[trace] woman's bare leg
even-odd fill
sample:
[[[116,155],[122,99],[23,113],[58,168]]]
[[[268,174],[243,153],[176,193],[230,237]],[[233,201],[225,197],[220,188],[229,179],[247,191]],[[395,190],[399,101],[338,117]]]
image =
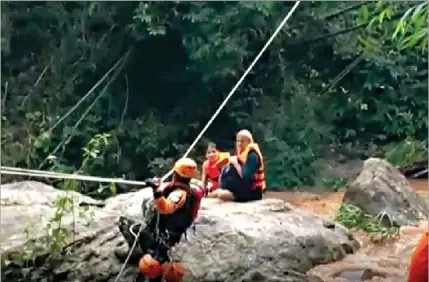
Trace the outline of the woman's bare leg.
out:
[[[218,189],[214,191],[208,193],[207,196],[209,198],[218,198],[219,196],[219,192],[217,192],[221,189]]]
[[[234,195],[228,190],[220,189],[216,190],[218,191],[217,198],[218,198],[224,201],[233,201],[234,199]]]

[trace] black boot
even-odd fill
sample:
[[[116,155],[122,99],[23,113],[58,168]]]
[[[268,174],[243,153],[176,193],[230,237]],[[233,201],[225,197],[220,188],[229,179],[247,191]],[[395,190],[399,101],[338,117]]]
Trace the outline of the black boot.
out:
[[[147,282],[147,280],[144,276],[139,273],[136,277],[137,278],[133,281],[136,282]]]
[[[131,234],[129,229],[135,222],[134,220],[121,216],[119,220],[118,226],[121,233],[125,239],[127,246],[122,245],[116,248],[114,252],[117,258],[122,262],[124,262],[129,253],[132,246],[136,238]],[[138,264],[139,260],[143,254],[140,249],[139,244],[136,244],[129,261],[130,264]],[[140,225],[135,225],[133,229],[133,233],[137,233]]]
[[[135,221],[126,217],[122,216],[120,216],[118,224],[119,230],[124,237],[129,246],[130,247],[131,247],[135,239],[135,238],[130,232],[130,230],[129,230],[132,225],[135,224]],[[139,225],[135,225],[133,229],[133,231],[134,233],[137,226],[137,233],[140,226]]]
[[[134,281],[135,282],[160,282],[164,281],[162,280],[162,276],[156,278],[150,279],[145,277],[139,273]]]

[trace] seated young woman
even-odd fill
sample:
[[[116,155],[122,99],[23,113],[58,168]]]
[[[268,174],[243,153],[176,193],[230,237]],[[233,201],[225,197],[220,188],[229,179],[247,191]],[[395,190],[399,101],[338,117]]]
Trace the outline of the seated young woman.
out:
[[[236,136],[236,155],[229,158],[229,164],[225,165],[221,172],[220,179],[220,188],[207,195],[213,198],[218,198],[225,201],[248,202],[262,199],[262,196],[266,188],[263,157],[258,145],[254,142],[252,134],[247,130],[240,130]]]
[[[219,188],[219,178],[221,170],[223,166],[229,163],[230,154],[226,152],[219,152],[215,143],[210,142],[207,147],[206,155],[206,159],[203,164],[202,175],[202,181],[204,186],[209,193],[213,192]]]

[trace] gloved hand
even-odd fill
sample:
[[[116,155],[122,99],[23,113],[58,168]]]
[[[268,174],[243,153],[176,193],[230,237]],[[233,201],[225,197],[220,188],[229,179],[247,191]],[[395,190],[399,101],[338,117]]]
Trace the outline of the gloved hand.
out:
[[[162,196],[162,192],[158,190],[158,188],[161,184],[161,179],[157,177],[153,177],[155,178],[152,178],[145,180],[146,184],[151,188],[152,188],[153,193],[154,197],[154,199],[156,199]]]
[[[144,182],[146,182],[147,186],[149,186],[154,191],[156,191],[158,187],[159,187],[161,183],[160,184],[160,179],[156,177],[154,178],[150,178],[145,180]]]

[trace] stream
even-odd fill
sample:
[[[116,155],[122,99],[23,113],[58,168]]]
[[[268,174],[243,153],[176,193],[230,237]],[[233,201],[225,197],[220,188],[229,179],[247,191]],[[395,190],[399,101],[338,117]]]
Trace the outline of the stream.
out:
[[[318,276],[327,282],[368,281],[401,282],[406,281],[408,264],[412,252],[422,234],[428,227],[427,222],[423,222],[419,227],[405,227],[401,228],[400,236],[391,240],[379,243],[374,242],[369,236],[360,232],[353,232],[361,243],[361,247],[355,254],[349,255],[344,259],[339,262],[316,266],[307,273]],[[333,218],[341,203],[345,191],[316,194],[305,192],[267,192],[265,197],[282,199],[289,202],[296,207],[313,213],[323,218]],[[420,195],[426,199],[428,196],[428,181],[425,179],[411,179],[409,181],[413,189]],[[348,279],[338,277],[338,273],[344,273],[346,270]],[[355,277],[365,277],[363,278],[353,278]]]

